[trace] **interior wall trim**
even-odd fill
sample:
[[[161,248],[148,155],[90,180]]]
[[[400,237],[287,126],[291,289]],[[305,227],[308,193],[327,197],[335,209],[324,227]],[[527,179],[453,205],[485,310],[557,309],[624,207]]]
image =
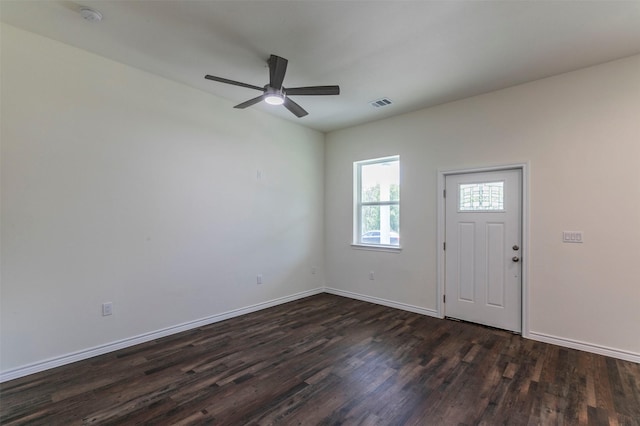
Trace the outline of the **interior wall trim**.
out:
[[[538,341],[555,345],[569,348],[597,354],[632,362],[640,363],[640,354],[628,351],[608,347],[580,341],[541,333],[540,332],[530,331],[527,338]]]
[[[529,331],[527,335],[521,336],[524,338],[582,351],[606,356],[631,362],[640,363],[640,354],[623,350],[561,337],[555,336],[533,331]],[[380,298],[328,287],[323,290],[328,293],[373,303],[395,308],[442,319],[442,318],[437,310],[425,308],[403,303]]]
[[[261,310],[310,296],[322,293],[323,287],[305,291],[240,308],[188,322],[112,342],[34,363],[0,372],[0,383],[58,367],[136,345],[192,329]]]
[[[438,318],[442,318],[437,310],[343,290],[329,287],[322,287],[301,292],[203,318],[117,341],[23,366],[0,373],[0,383],[4,382],[97,356],[174,334],[275,306],[325,292],[331,294],[377,304],[420,314]],[[538,332],[530,331],[527,336],[523,337],[542,342],[633,362],[640,363],[640,354],[636,353]]]
[[[325,287],[325,292],[332,294],[346,297],[359,300],[386,306],[419,314],[440,318],[437,310],[417,306],[400,302],[390,300],[362,294],[329,287]]]

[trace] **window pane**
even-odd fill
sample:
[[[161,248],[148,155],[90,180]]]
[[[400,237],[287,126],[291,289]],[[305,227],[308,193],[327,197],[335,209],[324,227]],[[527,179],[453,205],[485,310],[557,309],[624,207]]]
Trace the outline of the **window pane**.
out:
[[[380,229],[380,206],[362,206],[362,212],[361,221],[362,227],[361,232],[363,235],[371,231],[378,230]]]
[[[393,232],[399,233],[399,217],[400,219],[399,210],[399,205],[393,205],[395,206],[390,206],[390,211],[389,224],[391,231],[395,231]]]
[[[459,207],[460,211],[476,211],[499,210],[504,210],[504,192],[503,190],[504,182],[485,182],[487,183],[459,184]]]
[[[394,245],[398,246],[400,242],[399,239],[399,205],[391,206],[361,206],[361,236],[360,243],[367,244]]]
[[[399,160],[392,160],[382,163],[366,164],[361,166],[361,202],[399,201]]]
[[[399,246],[399,212],[400,190],[400,171],[399,156],[354,162],[354,172],[356,187],[354,188],[356,213],[354,217],[354,243],[389,246]]]

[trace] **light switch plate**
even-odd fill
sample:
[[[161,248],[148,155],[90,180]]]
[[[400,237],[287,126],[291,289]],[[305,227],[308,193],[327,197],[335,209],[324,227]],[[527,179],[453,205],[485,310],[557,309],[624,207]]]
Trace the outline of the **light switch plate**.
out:
[[[583,232],[581,231],[563,231],[563,243],[583,243]]]

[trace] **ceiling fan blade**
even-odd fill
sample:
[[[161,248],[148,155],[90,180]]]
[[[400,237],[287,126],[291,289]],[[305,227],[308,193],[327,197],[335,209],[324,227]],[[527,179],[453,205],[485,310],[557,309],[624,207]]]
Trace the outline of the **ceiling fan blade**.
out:
[[[287,95],[340,95],[340,88],[336,85],[331,86],[318,86],[304,87],[288,88],[284,88]]]
[[[264,91],[264,88],[249,84],[227,79],[225,78],[208,75],[205,76],[206,79],[215,81],[228,84],[244,87],[261,91]]]
[[[291,112],[299,118],[303,117],[309,114],[308,113],[307,111],[306,111],[299,105],[292,100],[288,98],[283,99],[285,100],[283,105]]]
[[[262,95],[244,102],[233,107],[239,109],[243,109],[253,105],[263,100],[264,99],[264,95]]]
[[[268,63],[270,74],[270,82],[269,86],[277,90],[281,90],[288,63],[287,59],[273,55],[271,55],[269,59]]]

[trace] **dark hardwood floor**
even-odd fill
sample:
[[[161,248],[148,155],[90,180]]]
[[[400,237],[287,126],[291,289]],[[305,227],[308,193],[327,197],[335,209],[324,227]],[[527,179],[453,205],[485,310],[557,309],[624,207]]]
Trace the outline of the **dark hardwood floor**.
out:
[[[40,424],[51,425],[102,424],[329,425],[552,425],[557,424],[640,425],[640,365],[525,339],[509,333],[480,326],[429,317],[327,294],[321,294],[1,384],[0,391],[0,424]]]

